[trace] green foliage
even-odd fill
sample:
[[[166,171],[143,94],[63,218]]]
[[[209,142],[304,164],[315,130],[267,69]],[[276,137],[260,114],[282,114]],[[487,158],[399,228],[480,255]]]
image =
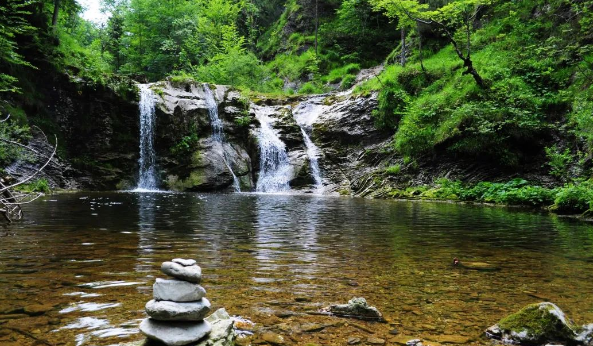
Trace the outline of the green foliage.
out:
[[[550,174],[557,177],[562,178],[567,176],[569,165],[573,162],[574,158],[571,153],[569,148],[567,148],[562,152],[555,144],[554,146],[545,148],[546,155],[549,161],[548,164],[550,167]]]
[[[18,80],[14,75],[13,70],[20,66],[33,67],[23,56],[20,52],[16,39],[17,35],[25,35],[35,31],[35,27],[29,24],[25,17],[31,13],[27,10],[34,2],[29,0],[26,1],[8,0],[0,5],[0,93],[11,92],[20,92],[20,88],[17,85]]]
[[[252,122],[252,117],[248,115],[244,115],[246,116],[241,116],[234,118],[234,121],[238,126],[243,127],[249,127],[249,126]]]
[[[593,182],[590,180],[580,182],[570,183],[559,189],[554,200],[553,210],[560,213],[582,213],[591,209],[593,209]]]
[[[47,180],[45,179],[37,179],[33,181],[33,182],[20,185],[15,188],[16,190],[21,191],[27,193],[38,192],[47,194],[51,193],[51,189],[49,184]]]
[[[401,165],[397,164],[386,168],[384,172],[388,175],[397,175],[401,173]]]
[[[375,123],[378,128],[389,129],[396,129],[400,120],[406,113],[410,102],[410,98],[404,90],[401,90],[397,84],[391,81],[387,81],[381,90],[378,97],[378,104],[377,109],[373,111],[372,115],[375,119]]]
[[[0,112],[0,130],[0,139],[14,142],[26,145],[31,138],[30,129],[25,114],[22,110],[6,104],[3,112]],[[24,158],[27,153],[17,145],[0,141],[0,167],[5,167],[13,161],[19,158]]]
[[[302,85],[298,92],[302,94],[318,94],[323,92],[323,89],[319,86],[312,82],[307,82]]]
[[[185,136],[176,144],[170,149],[171,154],[180,159],[185,159],[189,156],[194,152],[199,141],[199,138],[195,130],[189,134]]]

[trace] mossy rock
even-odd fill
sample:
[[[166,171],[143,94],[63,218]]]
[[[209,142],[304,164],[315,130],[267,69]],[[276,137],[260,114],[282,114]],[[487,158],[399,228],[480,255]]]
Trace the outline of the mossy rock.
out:
[[[488,336],[499,338],[505,342],[526,345],[538,345],[553,342],[561,342],[569,344],[580,344],[576,339],[577,335],[580,328],[567,318],[563,311],[553,303],[546,302],[526,306],[518,312],[505,317],[487,331]]]

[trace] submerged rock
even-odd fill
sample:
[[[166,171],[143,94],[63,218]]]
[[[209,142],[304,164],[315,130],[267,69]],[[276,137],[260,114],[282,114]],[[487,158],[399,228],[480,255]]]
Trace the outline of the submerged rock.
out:
[[[483,271],[498,271],[501,269],[500,268],[492,264],[484,262],[462,262],[458,264],[459,267],[472,270]]]
[[[155,283],[153,285],[153,298],[158,301],[164,301],[187,302],[198,301],[204,297],[205,297],[206,293],[205,289],[201,285],[179,280],[169,280],[157,278]]]
[[[369,320],[384,321],[382,314],[375,307],[369,306],[364,298],[352,298],[347,304],[343,304],[331,305],[328,309],[329,312],[335,315],[339,316],[356,318],[365,320]]]
[[[194,283],[200,283],[201,279],[201,268],[197,265],[185,266],[178,263],[172,262],[163,262],[161,266],[161,270],[164,274],[169,275],[175,278],[186,281]]]
[[[541,345],[553,342],[557,342],[575,344],[573,343],[584,344],[577,340],[579,328],[571,321],[566,316],[561,309],[554,304],[549,302],[528,305],[519,311],[504,318],[495,325],[486,330],[486,335],[491,338],[500,340],[504,343],[512,344],[533,345]]]
[[[206,298],[202,298],[200,301],[192,302],[181,302],[181,303],[169,301],[159,301],[151,300],[146,305],[146,313],[153,319],[161,321],[202,321],[206,315],[210,310],[210,303]]]
[[[177,346],[186,345],[201,339],[211,331],[211,326],[209,322],[203,321],[198,323],[192,322],[180,322],[173,324],[161,321],[154,320],[149,318],[142,321],[140,325],[140,329],[148,338],[160,341],[170,346]]]

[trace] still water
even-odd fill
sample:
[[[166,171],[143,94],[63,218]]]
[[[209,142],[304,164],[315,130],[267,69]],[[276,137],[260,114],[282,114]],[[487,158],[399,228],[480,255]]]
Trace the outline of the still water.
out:
[[[53,195],[26,207],[25,221],[0,229],[0,344],[10,346],[45,345],[112,345],[142,339],[137,329],[155,277],[160,277],[160,262],[176,257],[195,258],[203,268],[203,284],[214,309],[225,307],[229,313],[250,319],[260,327],[284,335],[287,344],[345,345],[349,337],[385,339],[389,345],[417,337],[432,341],[463,340],[463,344],[486,345],[490,343],[481,337],[483,329],[526,304],[546,300],[556,303],[579,324],[593,323],[593,227],[589,224],[526,211],[436,203],[401,202],[307,196],[248,194],[209,195],[193,194],[80,193]],[[388,323],[366,322],[309,314],[332,303],[344,303],[354,296],[361,296],[384,313]],[[465,262],[487,262],[500,271],[477,271],[451,267],[454,256]],[[301,327],[308,323],[328,324],[321,332],[302,332]]]

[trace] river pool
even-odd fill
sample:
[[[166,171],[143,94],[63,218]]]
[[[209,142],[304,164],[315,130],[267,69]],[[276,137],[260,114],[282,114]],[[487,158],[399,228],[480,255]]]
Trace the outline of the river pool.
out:
[[[123,193],[83,193],[51,195],[25,207],[25,220],[0,229],[0,344],[5,346],[50,345],[114,345],[143,338],[136,327],[144,316],[143,306],[150,299],[154,277],[164,277],[159,270],[161,262],[176,257],[195,258],[203,269],[203,285],[214,308],[225,307],[230,314],[250,319],[260,327],[284,336],[287,345],[345,345],[349,338],[381,338],[392,344],[416,337],[435,342],[454,340],[473,345],[491,344],[481,336],[484,329],[528,303],[550,300],[558,305],[579,324],[593,323],[593,225],[525,210],[440,203],[388,201],[302,195]],[[369,322],[309,314],[332,303],[343,303],[359,295],[382,311],[389,323]],[[486,262],[500,270],[480,272],[451,266],[454,256],[465,262]],[[301,327],[310,322],[327,326],[321,331],[303,332]]]

